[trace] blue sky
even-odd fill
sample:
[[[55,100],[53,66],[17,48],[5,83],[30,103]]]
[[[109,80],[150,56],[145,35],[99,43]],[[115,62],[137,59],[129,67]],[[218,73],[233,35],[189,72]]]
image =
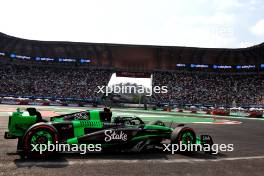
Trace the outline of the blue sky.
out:
[[[43,1],[29,0],[9,0],[1,2],[0,17],[1,15],[0,32],[24,38],[42,40],[49,40],[109,43],[144,44],[155,45],[190,46],[215,48],[219,47],[224,48],[231,48],[246,47],[264,42],[264,0],[93,0],[47,0]]]

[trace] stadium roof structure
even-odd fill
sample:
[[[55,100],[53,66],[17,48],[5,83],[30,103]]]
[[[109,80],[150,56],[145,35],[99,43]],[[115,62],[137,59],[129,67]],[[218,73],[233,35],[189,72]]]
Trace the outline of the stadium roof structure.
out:
[[[230,65],[255,65],[264,63],[264,43],[246,48],[236,48],[232,49],[222,48],[204,48],[192,47],[170,46],[135,45],[102,43],[89,43],[73,42],[51,41],[41,41],[24,39],[15,37],[0,33],[0,52],[5,53],[9,56],[14,53],[21,56],[29,56],[33,58],[39,57],[48,58],[67,58],[84,59],[86,58],[91,59],[91,65],[118,68],[140,68],[150,70],[159,68],[160,69],[173,69],[178,64],[207,64]]]

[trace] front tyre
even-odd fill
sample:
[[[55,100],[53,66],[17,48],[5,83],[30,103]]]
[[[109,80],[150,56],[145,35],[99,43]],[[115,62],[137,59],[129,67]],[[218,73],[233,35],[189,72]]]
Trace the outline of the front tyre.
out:
[[[186,153],[193,151],[188,149],[191,149],[191,144],[196,144],[196,135],[193,129],[188,127],[178,127],[176,128],[175,128],[171,135],[171,144],[177,144],[180,150],[180,148],[181,144],[183,149],[184,147],[185,151],[180,151]]]
[[[38,123],[29,128],[25,135],[24,134],[23,143],[23,152],[26,157],[35,158],[45,158],[53,156],[56,152],[54,147],[52,147],[48,148],[48,144],[55,144],[58,140],[58,134],[56,129],[51,125],[43,123]],[[50,149],[52,150],[47,150]]]

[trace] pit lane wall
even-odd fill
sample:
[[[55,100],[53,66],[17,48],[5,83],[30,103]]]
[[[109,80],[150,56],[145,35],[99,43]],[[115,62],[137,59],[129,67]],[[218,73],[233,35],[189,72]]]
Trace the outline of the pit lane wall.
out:
[[[264,116],[263,111],[256,110],[252,111],[248,110],[239,111],[231,111],[228,109],[209,109],[195,108],[189,107],[178,109],[180,108],[168,108],[170,107],[157,108],[152,104],[135,104],[123,103],[118,105],[119,108],[133,108],[138,109],[136,108],[147,109],[145,110],[150,109],[154,111],[161,111],[174,112],[185,113],[206,114],[210,115],[227,116],[232,116],[247,117],[260,118],[264,118]],[[104,107],[104,105],[103,105],[98,102],[89,102],[91,103],[83,102],[77,102],[79,103],[57,101],[45,100],[38,99],[38,100],[15,98],[9,99],[11,98],[0,98],[0,104],[15,105],[22,105],[43,106],[59,106],[80,107]]]
[[[10,99],[0,99],[0,104],[13,105],[24,105],[41,106],[62,106],[79,107],[90,107],[95,106],[95,107],[99,104],[94,102],[92,103],[80,102],[76,103],[66,102],[61,102],[42,100],[28,100]]]

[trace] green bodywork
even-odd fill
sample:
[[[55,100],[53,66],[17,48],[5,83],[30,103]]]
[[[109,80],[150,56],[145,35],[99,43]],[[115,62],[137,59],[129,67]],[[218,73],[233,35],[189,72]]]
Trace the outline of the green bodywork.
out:
[[[9,130],[6,134],[7,138],[16,138],[23,137],[26,132],[31,126],[37,122],[37,118],[36,116],[32,116],[26,115],[18,109],[17,112],[13,112],[13,113],[9,118],[8,130]],[[104,128],[104,124],[105,123],[100,120],[100,114],[98,110],[89,110],[90,116],[89,120],[83,120],[85,119],[79,120],[71,120],[70,122],[73,126],[74,137],[67,139],[65,142],[69,144],[78,144],[78,137],[85,135],[85,129],[102,129]],[[164,126],[156,125],[151,125],[145,124],[143,129],[150,130],[156,130],[160,131],[160,133],[152,134],[142,134],[138,136],[133,137],[130,142],[136,142],[149,139],[150,138],[161,137],[170,139],[172,131],[175,129],[173,128]],[[54,117],[51,121],[46,123],[53,125],[51,124],[53,124],[65,122],[66,121],[62,118],[58,117]],[[126,128],[135,128],[135,125],[126,125]],[[196,143],[200,144],[201,143],[200,138],[196,138]],[[33,143],[36,141],[33,135],[32,142]],[[43,134],[35,134],[38,135],[45,135]]]
[[[14,138],[23,137],[25,133],[29,127],[36,123],[37,119],[37,117],[35,116],[24,115],[23,112],[22,112],[18,109],[15,113],[14,111],[10,117],[9,115],[9,119],[8,130],[9,130],[8,135],[10,138]]]
[[[77,137],[81,136],[85,134],[84,131],[85,128],[103,128],[103,123],[101,121],[97,120],[73,120],[72,123],[73,123],[74,131],[74,136]]]
[[[90,115],[90,119],[88,120],[73,120],[71,121],[73,125],[74,129],[74,136],[75,138],[81,136],[83,136],[85,134],[84,129],[87,128],[99,128],[97,129],[103,128],[103,123],[100,119],[100,115],[98,110],[91,110],[89,111]],[[52,120],[54,123],[58,122],[62,122],[64,121],[63,118],[55,118]],[[73,139],[71,139],[68,141],[74,141],[74,137]],[[69,142],[71,143],[73,142]]]

